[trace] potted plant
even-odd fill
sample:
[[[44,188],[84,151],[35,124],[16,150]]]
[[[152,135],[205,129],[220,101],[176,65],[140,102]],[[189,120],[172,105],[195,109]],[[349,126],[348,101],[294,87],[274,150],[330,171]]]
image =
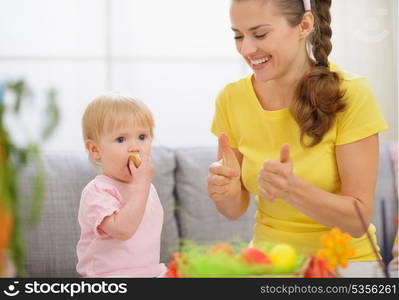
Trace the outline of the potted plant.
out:
[[[32,94],[23,79],[5,83],[0,83],[0,277],[15,276],[25,276],[24,265],[25,253],[24,238],[23,234],[25,229],[23,224],[28,221],[28,225],[33,225],[37,222],[44,194],[44,172],[40,158],[40,145],[51,136],[59,121],[59,111],[56,98],[56,93],[54,89],[50,89],[47,94],[46,109],[44,121],[40,129],[40,137],[34,141],[28,140],[25,145],[17,145],[10,134],[6,127],[5,120],[6,116],[20,121],[22,108],[26,104],[27,100]],[[22,201],[21,196],[18,191],[18,182],[19,174],[28,163],[36,163],[38,171],[34,174],[30,202],[30,210],[28,213],[28,220],[23,219],[27,212],[22,212]],[[6,104],[5,95],[9,96],[10,103]],[[23,126],[22,120],[19,125]]]

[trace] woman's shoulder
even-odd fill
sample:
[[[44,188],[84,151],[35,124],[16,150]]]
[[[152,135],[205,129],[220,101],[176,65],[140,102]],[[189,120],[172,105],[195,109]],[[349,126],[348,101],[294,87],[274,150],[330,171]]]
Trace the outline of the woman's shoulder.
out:
[[[240,94],[248,94],[248,91],[251,87],[251,76],[253,75],[246,75],[246,76],[239,79],[235,81],[227,83],[222,89],[219,93],[218,97],[219,101],[224,101],[221,99],[225,99],[227,100],[233,98],[237,98],[237,97],[241,98],[243,96]]]
[[[386,129],[387,127],[376,97],[371,85],[366,77],[338,69],[339,74],[341,79],[341,88],[344,93],[344,101],[346,105],[345,109],[337,114],[338,123],[347,124],[355,124],[357,119],[356,126],[361,127],[363,131],[368,128],[365,124],[373,123],[372,125],[377,127],[381,131]]]
[[[356,92],[360,92],[365,89],[370,89],[370,85],[366,77],[360,75],[340,68],[337,64],[330,62],[330,70],[338,73],[341,79],[341,87],[351,92],[355,91]]]
[[[242,77],[237,80],[231,82],[227,84],[225,88],[231,89],[240,88],[246,87],[251,80],[252,74],[250,74]]]
[[[377,100],[368,79],[365,77],[352,72],[347,71],[340,68],[336,64],[331,63],[330,70],[338,73],[340,77],[341,81],[340,87],[344,94],[345,103],[347,104],[347,109],[344,111],[349,112],[358,108],[365,105],[367,106],[374,107],[377,105]]]

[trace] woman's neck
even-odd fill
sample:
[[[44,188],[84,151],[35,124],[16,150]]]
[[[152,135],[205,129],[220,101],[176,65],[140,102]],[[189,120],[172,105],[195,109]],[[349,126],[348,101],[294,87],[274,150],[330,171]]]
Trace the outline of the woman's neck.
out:
[[[253,85],[257,96],[263,109],[268,110],[278,110],[283,109],[289,107],[291,103],[295,98],[296,89],[299,82],[305,73],[309,71],[311,67],[310,62],[307,58],[301,62],[293,64],[288,71],[282,76],[266,82],[262,82],[256,81],[253,76]],[[302,70],[299,73],[298,70]]]

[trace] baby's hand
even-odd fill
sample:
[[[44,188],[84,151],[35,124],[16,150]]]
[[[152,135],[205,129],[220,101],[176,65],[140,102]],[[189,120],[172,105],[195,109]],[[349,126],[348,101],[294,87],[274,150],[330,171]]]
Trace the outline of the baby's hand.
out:
[[[135,161],[129,158],[129,167],[132,177],[130,184],[136,185],[145,184],[150,184],[155,174],[155,171],[151,161],[149,155],[145,154],[141,154],[141,162],[139,163],[138,164],[136,159]],[[138,165],[137,167],[136,164]]]

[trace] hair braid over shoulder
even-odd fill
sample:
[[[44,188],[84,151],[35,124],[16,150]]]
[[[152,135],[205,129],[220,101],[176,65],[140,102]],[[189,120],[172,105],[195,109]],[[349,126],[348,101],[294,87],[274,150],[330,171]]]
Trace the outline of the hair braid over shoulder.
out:
[[[312,9],[315,19],[315,27],[310,39],[311,47],[316,64],[310,72],[303,77],[297,88],[297,99],[292,105],[291,110],[301,130],[301,141],[303,144],[305,135],[310,137],[311,141],[307,146],[313,146],[319,143],[322,139],[324,135],[331,127],[335,121],[336,113],[341,111],[345,108],[345,104],[343,100],[344,94],[340,87],[340,78],[337,72],[330,72],[328,58],[332,48],[331,40],[332,32],[330,25],[331,21],[330,9],[331,5],[331,0],[312,0]]]

